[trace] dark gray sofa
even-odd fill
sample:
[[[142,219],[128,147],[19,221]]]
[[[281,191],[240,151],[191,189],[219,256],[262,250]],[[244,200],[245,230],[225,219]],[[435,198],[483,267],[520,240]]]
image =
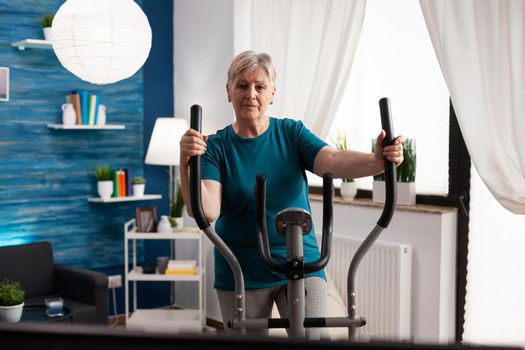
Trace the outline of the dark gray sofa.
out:
[[[108,314],[108,279],[105,274],[90,270],[63,265],[54,264],[52,248],[50,242],[38,242],[36,243],[0,247],[0,280],[7,279],[20,282],[24,288],[26,293],[25,306],[44,305],[44,298],[59,296],[64,300],[64,305],[71,310],[72,317],[70,319],[72,323],[88,323],[107,324]]]

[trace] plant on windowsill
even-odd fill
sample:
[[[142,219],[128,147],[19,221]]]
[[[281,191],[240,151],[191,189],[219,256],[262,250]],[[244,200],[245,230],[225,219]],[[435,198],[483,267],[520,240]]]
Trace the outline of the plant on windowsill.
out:
[[[352,200],[355,196],[357,191],[354,179],[348,178],[343,178],[341,183],[340,192],[343,199],[347,201]],[[350,150],[350,145],[347,139],[346,135],[338,138],[337,142],[335,144],[337,150]]]
[[[400,204],[411,205],[415,204],[416,195],[415,190],[416,168],[416,163],[417,159],[416,154],[416,144],[415,139],[407,138],[404,143],[403,156],[404,160],[397,168],[397,203]],[[385,179],[384,174],[374,175],[373,194],[373,202],[384,202],[385,198],[385,188],[384,183]],[[373,140],[372,148],[375,149],[375,140]]]
[[[146,180],[144,178],[140,177],[134,177],[132,180],[133,196],[137,197],[141,197],[144,196]]]
[[[22,316],[23,308],[24,304],[25,292],[23,288],[19,282],[10,281],[5,278],[0,284],[0,321],[11,322],[18,322]]]
[[[171,203],[170,208],[170,222],[174,232],[182,231],[183,225],[183,216],[184,200],[182,194],[182,188],[180,183],[177,183],[177,190],[176,197],[175,201]]]
[[[104,199],[109,199],[113,192],[112,169],[107,165],[99,165],[95,171],[95,175],[97,182],[97,191],[100,197]]]
[[[51,31],[52,23],[54,18],[54,14],[50,13],[49,13],[45,15],[44,15],[40,21],[40,23],[42,26],[45,40],[50,41],[51,39]]]

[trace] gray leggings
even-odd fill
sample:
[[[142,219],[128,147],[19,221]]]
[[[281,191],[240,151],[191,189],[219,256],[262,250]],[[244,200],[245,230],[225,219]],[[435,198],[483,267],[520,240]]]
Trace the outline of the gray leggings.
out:
[[[247,319],[262,318],[270,318],[274,302],[276,303],[279,313],[282,317],[286,317],[287,313],[286,285],[278,287],[259,289],[246,290],[245,310]],[[306,295],[305,302],[305,317],[326,317],[325,313],[327,300],[326,285],[326,281],[319,277],[306,277],[305,282]],[[226,332],[233,332],[226,325],[227,321],[236,318],[235,306],[235,292],[231,291],[217,290],[222,316]],[[306,328],[306,338],[316,340],[321,339],[329,339],[329,334],[326,328]],[[248,331],[246,332],[268,335],[268,329]]]

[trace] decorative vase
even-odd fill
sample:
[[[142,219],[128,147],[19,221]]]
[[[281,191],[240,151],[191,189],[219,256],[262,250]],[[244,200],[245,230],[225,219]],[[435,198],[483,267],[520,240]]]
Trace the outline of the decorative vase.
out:
[[[20,320],[22,315],[24,303],[20,303],[22,304],[11,306],[0,306],[0,321],[6,322],[10,322],[12,323],[21,321]]]
[[[169,216],[163,215],[160,220],[157,226],[157,232],[160,233],[169,233],[173,232],[171,224],[168,217]]]
[[[183,227],[183,217],[170,217],[171,227],[172,225],[173,232],[178,232],[182,231]]]
[[[342,196],[344,200],[353,200],[357,192],[357,189],[354,181],[350,182],[342,182],[341,185],[340,189],[341,195]]]
[[[49,27],[43,27],[43,31],[44,39],[47,41],[51,41],[52,37],[51,39],[51,29],[53,28]]]
[[[109,180],[107,181],[98,181],[97,184],[97,191],[100,197],[104,199],[109,199],[111,196],[113,192],[113,181]]]
[[[140,197],[144,196],[145,186],[145,184],[134,184],[132,185],[133,191],[133,196]]]
[[[62,107],[62,124],[65,125],[75,125],[76,123],[76,113],[75,111],[72,103],[65,103],[67,104],[62,104],[61,109]]]

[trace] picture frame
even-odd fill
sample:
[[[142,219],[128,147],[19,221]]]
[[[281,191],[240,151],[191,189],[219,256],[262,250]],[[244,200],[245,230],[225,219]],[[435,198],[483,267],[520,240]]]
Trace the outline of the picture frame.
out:
[[[157,218],[156,207],[141,207],[136,209],[136,228],[137,232],[148,233],[152,233],[156,232],[157,228]]]
[[[7,67],[0,67],[0,101],[9,101],[9,68]]]

